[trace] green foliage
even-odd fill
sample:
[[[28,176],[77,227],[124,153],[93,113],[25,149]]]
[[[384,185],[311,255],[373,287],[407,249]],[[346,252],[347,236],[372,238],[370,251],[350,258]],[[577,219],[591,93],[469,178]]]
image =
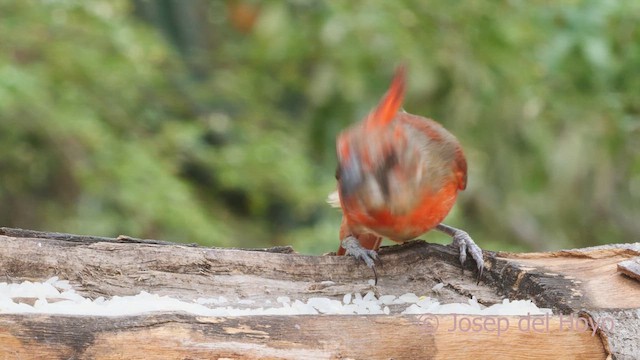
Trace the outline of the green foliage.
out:
[[[299,251],[319,253],[336,249],[339,214],[324,204],[324,198],[334,187],[334,140],[339,130],[362,118],[384,93],[396,64],[407,63],[410,77],[405,110],[437,119],[461,139],[470,165],[469,185],[448,221],[469,231],[480,244],[494,249],[523,248],[543,249],[635,240],[640,233],[640,157],[640,73],[640,4],[634,1],[578,1],[549,4],[521,1],[497,2],[405,1],[323,2],[299,0],[286,2],[222,1],[161,2],[155,1],[34,1],[0,2],[0,10],[6,17],[0,25],[0,221],[3,225],[108,235],[119,234],[235,246],[294,245]]]
[[[96,2],[50,2],[26,1],[3,3],[0,12],[13,16],[0,24],[0,43],[4,44],[0,59],[0,107],[2,114],[0,125],[0,193],[2,222],[7,225],[96,234],[115,235],[121,233],[223,244],[228,242],[229,230],[223,220],[208,212],[208,206],[200,202],[187,182],[180,177],[180,163],[175,155],[164,157],[165,148],[172,146],[179,151],[181,137],[190,125],[181,117],[193,115],[184,109],[185,96],[175,90],[163,71],[182,71],[161,39],[124,16],[124,3]]]

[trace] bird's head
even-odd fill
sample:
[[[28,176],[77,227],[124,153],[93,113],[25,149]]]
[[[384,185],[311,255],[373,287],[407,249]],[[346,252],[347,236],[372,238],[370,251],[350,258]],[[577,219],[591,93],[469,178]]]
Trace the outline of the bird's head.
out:
[[[396,163],[397,159],[391,145],[390,133],[388,129],[401,107],[405,90],[405,67],[399,66],[396,72],[389,89],[378,105],[364,120],[345,130],[338,135],[337,142],[337,150],[338,164],[336,175],[341,200],[343,204],[351,198],[358,198],[367,197],[375,203],[382,202],[389,192],[385,172]]]

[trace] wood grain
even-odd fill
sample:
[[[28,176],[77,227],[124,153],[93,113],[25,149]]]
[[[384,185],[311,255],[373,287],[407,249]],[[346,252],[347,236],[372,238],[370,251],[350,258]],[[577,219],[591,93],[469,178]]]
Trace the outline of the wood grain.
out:
[[[504,299],[532,299],[538,306],[553,308],[555,315],[549,318],[547,331],[519,331],[517,318],[508,316],[510,328],[499,336],[493,331],[446,331],[458,323],[452,315],[436,315],[439,326],[435,331],[425,317],[392,315],[388,316],[280,316],[202,317],[183,314],[152,314],[123,317],[0,314],[0,358],[87,358],[132,359],[153,357],[191,359],[201,358],[348,359],[456,358],[501,359],[573,358],[600,359],[610,356],[625,359],[637,349],[640,297],[640,282],[618,273],[617,264],[640,255],[638,244],[544,253],[516,254],[485,252],[485,274],[479,285],[475,283],[475,264],[468,260],[462,273],[457,250],[447,246],[416,241],[381,249],[380,256],[384,264],[379,270],[379,286],[368,285],[373,275],[366,266],[349,257],[300,255],[288,247],[265,249],[232,249],[210,248],[126,237],[110,238],[0,228],[0,272],[6,282],[43,281],[53,276],[70,281],[76,291],[86,297],[134,295],[144,291],[190,301],[200,297],[227,297],[232,303],[238,299],[253,300],[251,304],[232,304],[236,307],[273,306],[278,295],[303,300],[319,296],[341,300],[345,293],[373,291],[377,294],[398,296],[409,292],[436,298],[442,303],[465,302],[474,295],[480,304],[491,305]],[[567,317],[579,313],[585,319],[611,318],[617,328],[598,328],[595,337],[589,332],[566,329]],[[13,299],[31,305],[36,299]],[[438,282],[445,285],[440,291],[431,290]],[[478,320],[483,324],[493,318],[485,317]],[[397,305],[391,312],[397,313],[402,309]]]
[[[559,290],[562,298],[572,301],[569,307],[571,311],[582,308],[614,309],[621,308],[640,308],[640,283],[618,273],[618,263],[640,255],[635,251],[625,249],[613,248],[590,251],[564,251],[548,253],[514,254],[501,254],[504,258],[508,259],[510,264],[531,269],[547,278],[560,278],[564,279],[565,290]]]
[[[592,336],[590,331],[570,330],[566,324],[563,330],[558,317],[540,318],[539,332],[518,327],[519,317],[500,317],[511,324],[499,334],[495,331],[454,331],[454,321],[464,324],[465,319],[492,319],[467,316],[438,315],[439,327],[435,330],[425,325],[426,321],[416,316],[293,316],[201,317],[178,314],[155,314],[142,316],[120,317],[44,316],[40,315],[5,315],[0,318],[0,353],[7,357],[27,359],[47,358],[148,359],[152,358],[179,359],[397,359],[539,359],[559,358],[606,359],[605,351],[598,336]]]

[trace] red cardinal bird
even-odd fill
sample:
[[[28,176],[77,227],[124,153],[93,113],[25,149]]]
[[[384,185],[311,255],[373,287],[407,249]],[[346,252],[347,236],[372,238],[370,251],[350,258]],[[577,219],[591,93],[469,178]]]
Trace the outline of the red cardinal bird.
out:
[[[479,270],[478,280],[481,276],[484,264],[481,250],[466,232],[441,223],[454,205],[458,191],[465,190],[467,179],[467,165],[461,146],[455,137],[435,121],[401,111],[405,87],[405,68],[399,67],[387,93],[375,109],[362,121],[340,133],[337,138],[338,167],[336,174],[339,189],[330,196],[329,202],[342,208],[343,218],[340,230],[341,245],[337,255],[348,254],[362,260],[375,272],[375,262],[382,237],[401,243],[413,239],[432,229],[442,231],[453,238],[453,245],[460,249],[460,262],[465,263],[467,250],[476,262]]]

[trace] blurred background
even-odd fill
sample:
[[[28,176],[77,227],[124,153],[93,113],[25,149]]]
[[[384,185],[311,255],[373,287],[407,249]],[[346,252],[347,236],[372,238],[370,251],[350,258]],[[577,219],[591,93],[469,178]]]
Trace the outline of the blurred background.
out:
[[[316,254],[337,250],[340,214],[324,202],[335,185],[335,135],[343,128],[364,117],[386,90],[397,64],[407,63],[410,76],[405,110],[436,119],[456,135],[464,147],[469,164],[469,185],[446,222],[467,230],[482,247],[493,250],[541,250],[640,240],[640,2],[635,0],[538,2],[520,0],[502,1],[346,1],[168,0],[148,1],[0,0],[0,226],[110,236],[131,236],[219,246],[263,247],[290,244],[299,252]],[[422,237],[433,242],[451,242],[445,235],[431,233]]]

